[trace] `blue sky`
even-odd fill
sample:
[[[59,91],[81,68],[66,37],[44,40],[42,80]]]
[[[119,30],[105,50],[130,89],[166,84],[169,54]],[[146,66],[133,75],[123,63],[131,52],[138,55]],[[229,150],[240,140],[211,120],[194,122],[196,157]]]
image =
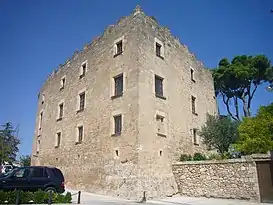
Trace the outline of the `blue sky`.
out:
[[[168,27],[174,35],[179,37],[181,42],[186,45],[206,66],[211,68],[216,67],[220,59],[224,57],[231,58],[236,55],[247,54],[251,55],[264,54],[273,61],[273,13],[269,13],[273,5],[273,0],[225,0],[170,0],[166,1],[146,0],[118,0],[114,1],[84,0],[58,0],[36,1],[28,0],[22,1],[0,0],[0,77],[0,124],[10,121],[15,125],[20,124],[19,136],[21,140],[20,154],[29,154],[31,150],[37,106],[37,95],[42,84],[55,67],[64,62],[66,58],[71,56],[76,49],[81,49],[85,43],[92,41],[96,36],[100,35],[107,26],[116,22],[120,17],[129,15],[138,3],[147,15],[155,16],[161,25]],[[273,101],[273,93],[269,93],[262,87],[258,91],[253,102],[253,108],[255,112],[260,105],[265,105]],[[224,112],[224,108],[220,103],[220,110]]]

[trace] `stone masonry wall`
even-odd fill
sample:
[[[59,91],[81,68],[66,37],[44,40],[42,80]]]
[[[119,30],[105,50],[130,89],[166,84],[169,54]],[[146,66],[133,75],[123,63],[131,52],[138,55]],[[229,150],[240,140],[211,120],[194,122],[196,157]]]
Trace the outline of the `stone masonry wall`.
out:
[[[259,187],[256,167],[256,163],[252,160],[240,159],[234,160],[213,161],[187,162],[181,162],[177,163],[172,166],[175,178],[178,185],[179,193],[183,195],[194,197],[210,197],[221,198],[244,199],[255,201],[260,201]]]
[[[67,187],[107,195],[117,196],[132,199],[141,199],[144,190],[147,194],[147,198],[160,198],[177,193],[177,185],[172,172],[172,162],[178,158],[181,153],[205,152],[205,147],[201,142],[197,145],[193,143],[192,129],[201,127],[206,119],[206,113],[214,114],[217,110],[211,73],[188,51],[187,47],[181,44],[178,39],[172,36],[169,30],[159,25],[154,18],[146,16],[138,6],[130,16],[124,17],[115,24],[107,27],[103,34],[84,47],[82,51],[77,52],[49,77],[40,90],[40,95],[36,121],[35,135],[33,141],[32,165],[52,165],[60,168],[64,173]],[[123,73],[123,95],[113,99],[113,77]],[[164,78],[163,88],[166,99],[162,99],[155,96],[154,75],[158,75]],[[122,131],[120,136],[113,136],[113,116],[117,114],[122,114]],[[155,38],[161,41],[164,51],[164,59],[155,55]],[[164,115],[165,133],[158,133],[156,114]],[[77,113],[79,94],[85,90],[85,107],[83,111]],[[120,55],[114,56],[114,45],[122,38],[123,51]],[[84,131],[82,143],[76,143],[78,125],[84,125]],[[86,74],[83,78],[79,78],[80,65],[87,60],[87,69]],[[197,113],[193,114],[191,107],[191,95],[196,97]],[[63,103],[64,114],[62,119],[58,121],[58,107],[59,103]],[[61,139],[60,146],[55,147],[57,132],[61,132]],[[66,80],[64,89],[60,89],[60,82],[64,76]],[[41,129],[39,129],[39,116],[43,111],[43,119]],[[191,68],[193,68],[195,81],[191,80]],[[40,138],[39,153],[37,153],[37,142]]]
[[[137,140],[138,112],[138,104],[137,100],[138,94],[138,74],[136,64],[136,51],[135,26],[132,15],[121,20],[114,26],[109,26],[102,35],[85,46],[83,50],[74,54],[72,58],[68,61],[49,77],[41,89],[37,114],[35,134],[33,141],[32,165],[49,165],[59,167],[64,173],[66,186],[73,189],[83,190],[100,194],[118,196],[125,198],[135,198],[140,196],[137,185],[138,144]],[[113,98],[113,77],[123,73],[124,83],[123,95],[117,98]],[[114,114],[122,114],[122,132],[120,136],[113,136],[113,118]],[[124,53],[114,57],[115,40],[123,38]],[[85,90],[85,107],[83,111],[77,112],[79,108],[79,94]],[[83,125],[83,138],[82,143],[76,144],[78,125]],[[83,78],[79,78],[81,64],[87,60],[87,69],[86,74]],[[58,103],[63,103],[64,111],[62,120],[58,120]],[[55,147],[57,132],[61,132],[61,141],[59,147]],[[60,81],[65,76],[66,80],[64,88],[60,90]],[[39,113],[43,111],[43,120],[39,130]],[[37,152],[37,140],[38,136],[40,140],[39,154]],[[42,102],[44,94],[44,102]]]

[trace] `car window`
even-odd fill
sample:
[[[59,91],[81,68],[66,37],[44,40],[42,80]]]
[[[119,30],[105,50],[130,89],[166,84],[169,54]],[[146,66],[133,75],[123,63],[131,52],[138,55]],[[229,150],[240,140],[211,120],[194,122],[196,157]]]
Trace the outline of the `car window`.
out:
[[[59,169],[55,168],[53,168],[52,171],[56,177],[63,181],[64,181],[64,177],[62,173]]]
[[[34,177],[43,177],[44,175],[44,169],[41,167],[34,167],[33,169],[32,167],[32,172],[31,176]]]
[[[44,172],[44,177],[49,177],[47,169],[45,167]]]
[[[11,171],[0,174],[1,178],[3,175],[5,177],[13,174],[14,170],[9,170]]]
[[[26,168],[22,168],[22,169],[15,170],[14,175],[13,176],[17,178],[27,178],[29,176],[30,170]]]

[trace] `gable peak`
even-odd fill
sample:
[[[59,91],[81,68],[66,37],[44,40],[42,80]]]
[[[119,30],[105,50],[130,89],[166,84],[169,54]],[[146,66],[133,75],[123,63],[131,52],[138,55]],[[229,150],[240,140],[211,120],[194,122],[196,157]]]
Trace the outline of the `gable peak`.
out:
[[[139,6],[141,5],[136,5],[135,9],[133,11],[133,15],[135,15],[139,13],[143,13],[143,9]]]

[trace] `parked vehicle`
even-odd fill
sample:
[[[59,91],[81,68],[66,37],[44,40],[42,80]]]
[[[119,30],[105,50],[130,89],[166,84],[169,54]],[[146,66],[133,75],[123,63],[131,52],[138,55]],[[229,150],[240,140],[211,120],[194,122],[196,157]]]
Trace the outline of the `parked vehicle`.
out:
[[[3,174],[8,172],[12,170],[13,168],[13,166],[11,165],[2,165],[1,168],[1,173]]]
[[[36,191],[40,189],[48,192],[50,191],[58,193],[63,193],[65,190],[64,181],[64,177],[62,173],[58,168],[45,166],[30,166],[28,167],[20,167],[13,170],[7,173],[0,175],[0,190],[8,191],[18,189],[25,191]]]

